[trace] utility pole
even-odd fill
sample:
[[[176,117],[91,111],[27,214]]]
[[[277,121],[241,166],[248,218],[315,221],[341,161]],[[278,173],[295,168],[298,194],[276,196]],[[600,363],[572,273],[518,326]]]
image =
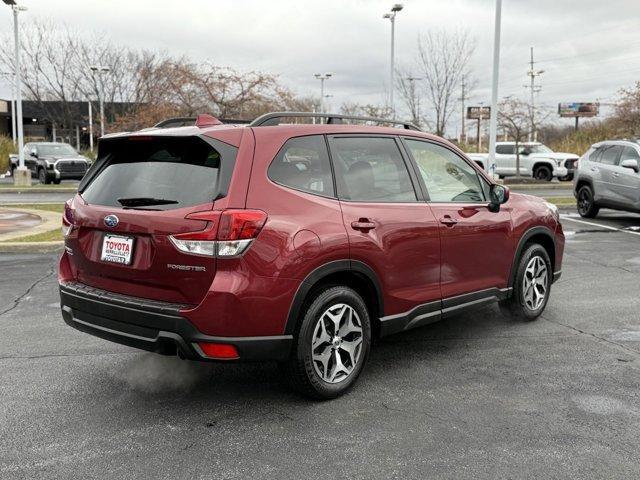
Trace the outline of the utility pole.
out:
[[[466,85],[467,87],[465,75],[464,77],[463,75],[461,85],[461,96],[459,99],[461,103],[462,116],[461,119],[461,128],[460,143],[464,142],[466,138],[465,121],[466,116],[465,107],[465,101],[470,98],[466,96],[467,94]]]
[[[531,126],[527,141],[537,141],[537,135],[535,121],[535,94],[540,92],[542,87],[538,85],[535,85],[535,79],[542,74],[545,70],[534,70],[534,58],[533,47],[530,47],[530,61],[529,63],[530,67],[527,74],[530,78],[530,85],[524,87],[530,89],[531,118]]]

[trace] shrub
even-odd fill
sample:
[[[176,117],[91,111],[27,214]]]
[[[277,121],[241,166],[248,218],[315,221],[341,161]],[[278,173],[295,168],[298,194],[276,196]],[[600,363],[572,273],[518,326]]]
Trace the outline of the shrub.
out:
[[[0,174],[6,173],[9,169],[9,154],[17,153],[17,150],[10,137],[2,136],[0,134]]]

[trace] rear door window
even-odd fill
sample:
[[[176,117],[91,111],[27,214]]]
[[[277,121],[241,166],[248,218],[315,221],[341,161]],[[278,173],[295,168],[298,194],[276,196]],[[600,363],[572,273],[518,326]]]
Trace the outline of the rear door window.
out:
[[[268,176],[275,183],[295,189],[314,194],[331,197],[335,196],[332,173],[325,140],[323,135],[308,136],[292,138],[287,141],[269,167]]]
[[[343,137],[337,136],[330,139],[332,159],[336,173],[336,182],[340,200],[382,203],[395,203],[414,202],[418,201],[410,175],[395,139],[390,137]]]
[[[99,157],[81,184],[79,190],[85,201],[91,204],[118,207],[163,210],[186,207],[210,202],[226,194],[237,151],[235,147],[213,139],[196,137],[154,137],[129,137],[104,140],[100,147]]]

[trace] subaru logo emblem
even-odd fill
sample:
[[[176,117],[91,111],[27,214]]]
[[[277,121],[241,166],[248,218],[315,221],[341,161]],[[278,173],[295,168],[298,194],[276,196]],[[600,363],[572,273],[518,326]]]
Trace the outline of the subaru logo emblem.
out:
[[[119,220],[117,216],[111,214],[104,217],[104,224],[108,227],[112,228],[117,226],[119,222]]]

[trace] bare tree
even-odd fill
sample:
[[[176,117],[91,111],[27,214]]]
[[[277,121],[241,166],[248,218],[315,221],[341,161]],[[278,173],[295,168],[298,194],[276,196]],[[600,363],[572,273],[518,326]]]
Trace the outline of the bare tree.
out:
[[[380,118],[389,118],[392,114],[390,107],[386,106],[367,104],[350,103],[343,103],[340,109],[340,113],[347,115],[362,116]]]
[[[613,119],[615,128],[623,135],[627,135],[636,136],[640,135],[640,81],[637,81],[633,87],[621,89],[618,93],[619,99],[615,106]]]
[[[442,30],[420,36],[418,40],[418,55],[417,66],[421,76],[427,101],[434,114],[433,125],[435,133],[441,136],[445,134],[447,124],[457,104],[457,90],[463,77],[469,74],[469,63],[475,48],[475,42],[466,31],[457,31],[453,33]]]
[[[198,113],[207,112],[224,118],[251,119],[267,111],[284,109],[312,111],[312,99],[300,97],[280,84],[276,76],[261,72],[242,72],[212,64],[197,64],[184,57],[175,58],[165,54],[133,49],[114,44],[106,35],[83,36],[74,31],[37,20],[25,26],[22,32],[24,61],[22,67],[26,98],[38,102],[48,120],[67,129],[73,128],[78,116],[79,102],[90,101],[95,108],[101,96],[106,104],[107,131],[123,128],[129,129],[147,127],[168,116],[194,116]],[[9,49],[1,49],[0,64],[12,70],[13,57]],[[95,65],[109,67],[107,75],[95,75],[90,67]],[[0,34],[3,44],[9,45],[11,39],[5,34]]]
[[[530,131],[531,126],[530,117],[530,105],[520,100],[511,98],[506,98],[498,106],[498,126],[505,131],[507,135],[515,141],[516,165],[516,177],[520,177],[520,150],[519,145],[521,141],[525,140]]]

